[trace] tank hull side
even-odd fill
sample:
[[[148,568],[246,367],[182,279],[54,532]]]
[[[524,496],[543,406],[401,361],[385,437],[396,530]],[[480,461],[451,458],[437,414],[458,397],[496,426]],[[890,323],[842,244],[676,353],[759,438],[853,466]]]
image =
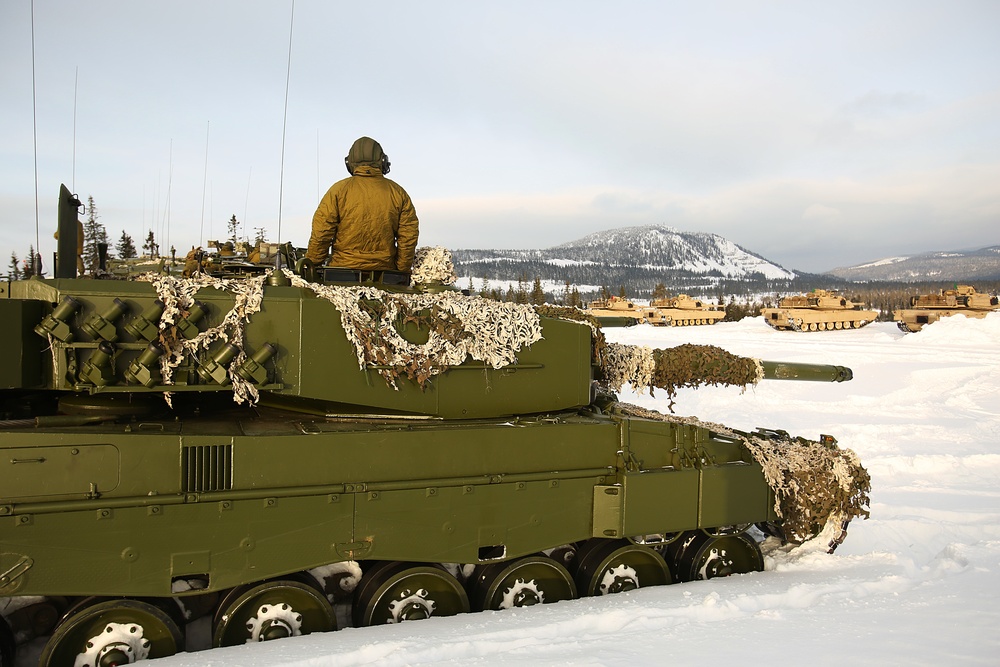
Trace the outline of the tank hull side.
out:
[[[612,538],[774,520],[773,499],[760,471],[736,442],[713,435],[707,428],[646,421],[564,416],[512,422],[344,425],[300,422],[241,426],[238,433],[213,425],[135,429],[63,429],[59,434],[8,430],[1,433],[0,512],[0,571],[7,573],[0,596],[25,595],[170,596],[177,580],[200,579],[213,591],[344,560],[388,560],[477,563],[497,557],[512,558],[592,537]],[[83,461],[56,486],[46,486],[51,472],[68,461]],[[698,452],[711,455],[714,465],[704,464]],[[17,475],[20,485],[7,485]]]
[[[824,310],[805,308],[766,308],[761,311],[762,316],[767,324],[776,329],[787,330],[811,331],[828,329],[859,328],[871,323],[877,319],[878,313],[874,311],[846,309],[834,310]]]
[[[707,324],[711,325],[723,320],[726,315],[722,310],[698,309],[662,308],[656,308],[649,318],[651,324],[663,326],[686,326]]]
[[[984,319],[991,310],[977,310],[961,308],[957,309],[907,309],[893,312],[893,318],[902,329],[913,332],[919,331],[925,326],[935,322],[942,318],[958,315],[979,319]]]

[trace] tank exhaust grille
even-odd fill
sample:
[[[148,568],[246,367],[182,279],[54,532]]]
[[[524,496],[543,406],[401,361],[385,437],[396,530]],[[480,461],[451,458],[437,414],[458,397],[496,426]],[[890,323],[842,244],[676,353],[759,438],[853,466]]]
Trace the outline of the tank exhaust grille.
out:
[[[182,485],[184,493],[232,490],[232,445],[201,445],[182,448]]]

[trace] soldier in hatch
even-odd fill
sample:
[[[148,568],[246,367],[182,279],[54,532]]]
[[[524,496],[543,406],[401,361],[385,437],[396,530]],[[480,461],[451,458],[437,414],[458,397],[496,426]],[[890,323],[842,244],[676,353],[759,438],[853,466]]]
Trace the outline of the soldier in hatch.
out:
[[[313,217],[312,231],[306,256],[318,266],[325,265],[363,270],[387,270],[410,271],[418,236],[418,220],[409,196],[397,183],[384,177],[389,171],[390,164],[379,143],[368,137],[363,137],[354,142],[345,160],[350,177],[333,184],[321,201]]]

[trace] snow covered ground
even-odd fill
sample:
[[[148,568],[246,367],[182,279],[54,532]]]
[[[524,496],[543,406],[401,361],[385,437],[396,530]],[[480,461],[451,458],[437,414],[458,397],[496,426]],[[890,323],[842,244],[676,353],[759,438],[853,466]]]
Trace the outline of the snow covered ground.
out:
[[[802,333],[772,331],[759,318],[710,326],[671,329],[642,326],[606,331],[611,340],[662,347],[688,342],[715,344],[737,354],[777,360],[842,364],[854,369],[855,380],[841,384],[764,382],[743,394],[737,389],[708,387],[680,392],[676,410],[742,429],[767,426],[810,437],[828,433],[858,453],[872,475],[871,519],[852,523],[846,542],[831,556],[818,543],[767,557],[766,572],[507,611],[470,614],[383,627],[357,628],[254,645],[183,654],[155,661],[164,667],[223,667],[351,665],[596,665],[788,663],[818,665],[1000,665],[1000,312],[981,320],[953,317],[904,336],[892,323],[876,323],[860,330]],[[622,400],[666,411],[666,398],[624,393]]]

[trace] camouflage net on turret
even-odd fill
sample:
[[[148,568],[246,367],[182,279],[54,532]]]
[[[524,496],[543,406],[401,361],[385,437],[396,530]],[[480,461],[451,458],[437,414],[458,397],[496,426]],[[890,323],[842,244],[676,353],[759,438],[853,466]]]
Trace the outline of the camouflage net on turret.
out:
[[[422,247],[416,249],[411,272],[411,285],[426,285],[431,284],[452,285],[459,279],[455,272],[451,254],[449,250],[440,246]]]
[[[398,377],[407,377],[423,388],[432,377],[471,358],[495,369],[515,363],[517,352],[542,338],[541,316],[584,322],[592,328],[594,358],[600,367],[600,380],[606,388],[617,392],[627,382],[640,393],[658,388],[666,390],[671,411],[678,388],[720,384],[746,386],[760,380],[762,372],[759,360],[735,356],[714,346],[683,345],[665,350],[606,342],[595,318],[579,309],[545,305],[533,306],[466,296],[456,290],[437,293],[391,293],[373,286],[320,285],[305,280],[286,269],[282,269],[292,285],[307,289],[332,303],[340,313],[342,326],[355,351],[361,370],[374,369],[396,390]],[[164,384],[171,384],[172,373],[187,355],[195,355],[220,339],[240,349],[228,372],[237,402],[257,402],[257,389],[234,372],[244,360],[244,325],[260,307],[268,273],[248,279],[220,279],[203,274],[182,278],[148,273],[138,279],[152,283],[165,308],[160,321],[161,340],[166,352],[160,363]],[[194,295],[205,286],[233,293],[235,304],[219,324],[190,340],[178,335],[175,324],[194,303]],[[421,280],[449,280],[450,254],[443,248],[422,249]],[[429,335],[425,344],[408,341],[399,330],[411,322]]]
[[[228,376],[233,386],[234,400],[239,403],[249,402],[254,405],[258,399],[258,392],[255,386],[238,375],[236,371],[245,360],[244,341],[245,325],[253,314],[259,311],[263,297],[263,285],[266,275],[243,279],[222,279],[200,274],[185,278],[178,278],[168,275],[148,273],[138,276],[137,280],[151,283],[164,307],[159,323],[160,336],[159,341],[166,353],[160,359],[163,384],[172,384],[173,373],[187,355],[196,355],[199,350],[207,350],[212,343],[219,340],[232,344],[239,350],[228,369]],[[190,340],[178,334],[176,326],[178,319],[186,315],[194,302],[194,295],[200,290],[207,287],[229,292],[234,295],[234,306],[224,317],[220,324],[201,332]],[[171,404],[171,392],[165,392],[166,403]]]
[[[340,313],[343,327],[356,352],[361,369],[374,368],[393,387],[398,389],[397,378],[408,377],[422,387],[432,377],[471,358],[495,369],[515,363],[518,351],[542,338],[540,318],[531,306],[492,301],[451,291],[425,294],[392,293],[370,286],[336,286],[311,283],[285,269],[286,275],[293,285],[308,289],[334,304]],[[160,341],[166,352],[160,361],[164,384],[171,384],[173,372],[186,356],[208,348],[213,342],[222,339],[241,350],[229,369],[236,402],[257,402],[257,389],[234,373],[244,359],[244,325],[259,310],[268,273],[248,279],[221,279],[202,274],[184,278],[155,274],[140,275],[139,280],[150,282],[165,307],[160,322]],[[175,324],[194,304],[194,295],[205,286],[234,294],[234,307],[224,315],[222,323],[189,340],[178,334]],[[399,334],[399,328],[412,322],[428,332],[427,343],[412,343]],[[438,280],[448,280],[447,273],[428,269],[427,275],[436,275]]]
[[[311,283],[285,270],[292,285],[307,289],[332,303],[341,314],[341,322],[347,336],[354,346],[360,369],[374,369],[394,388],[398,389],[397,378],[405,376],[423,387],[431,377],[471,358],[495,369],[515,363],[517,352],[542,338],[540,318],[531,306],[470,297],[451,291],[429,294],[392,293],[370,286],[340,286]],[[414,343],[404,339],[398,328],[410,321],[429,332],[427,343]]]
[[[637,393],[642,394],[648,390],[652,396],[655,388],[665,389],[669,401],[668,406],[672,412],[677,389],[686,387],[695,388],[705,385],[733,385],[745,388],[758,383],[763,378],[763,368],[759,359],[735,355],[715,346],[686,344],[666,349],[653,348],[608,342],[600,356],[601,382],[609,390],[617,392],[626,384],[630,384]]]
[[[781,527],[790,542],[801,543],[818,535],[829,525],[841,533],[830,546],[831,552],[843,539],[848,521],[857,517],[869,518],[869,511],[871,482],[869,474],[851,449],[841,448],[834,442],[824,443],[799,437],[768,437],[737,431],[718,424],[702,421],[692,417],[679,417],[619,402],[615,410],[626,416],[693,425],[708,429],[715,433],[741,441],[755,461],[761,466],[765,479],[775,495],[775,512],[782,520]]]

